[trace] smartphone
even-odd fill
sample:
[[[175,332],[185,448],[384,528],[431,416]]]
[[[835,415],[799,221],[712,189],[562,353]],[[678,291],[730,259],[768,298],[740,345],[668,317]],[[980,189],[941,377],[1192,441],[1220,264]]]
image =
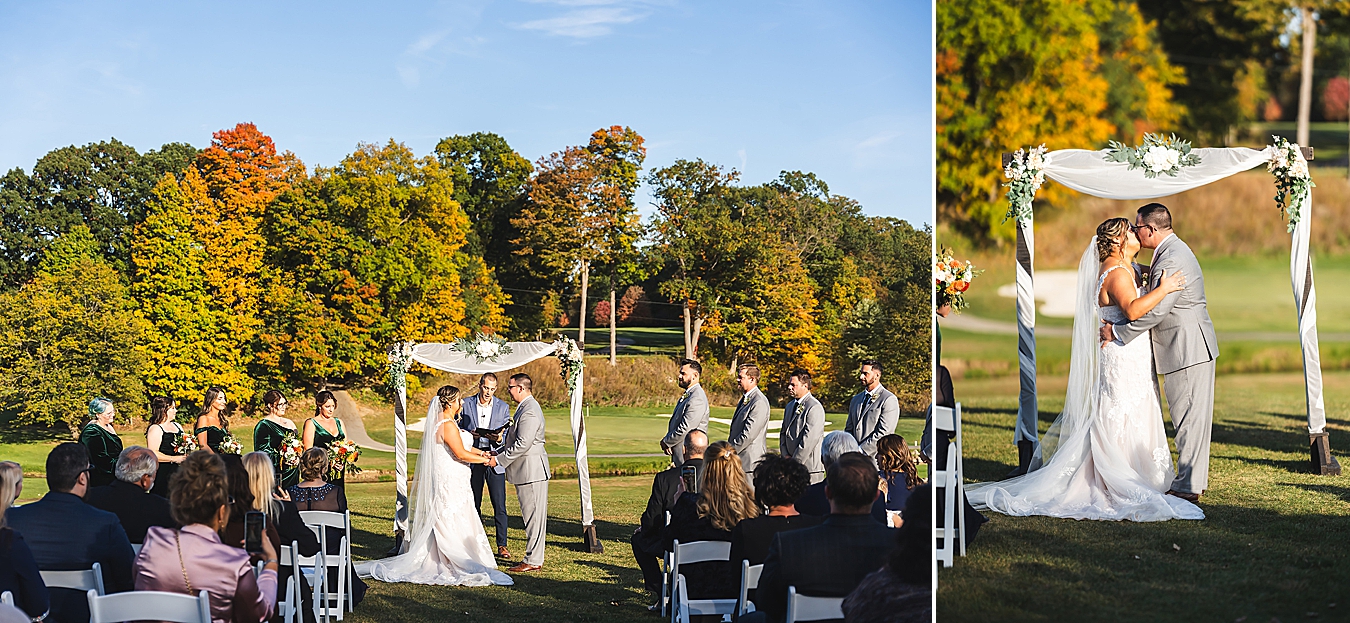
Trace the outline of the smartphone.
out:
[[[698,474],[696,466],[688,464],[684,464],[681,470],[681,476],[684,482],[685,491],[696,494],[699,494],[699,489]]]
[[[245,535],[245,550],[250,553],[263,553],[262,541],[265,531],[266,515],[259,511],[248,511],[245,515],[244,521]]]

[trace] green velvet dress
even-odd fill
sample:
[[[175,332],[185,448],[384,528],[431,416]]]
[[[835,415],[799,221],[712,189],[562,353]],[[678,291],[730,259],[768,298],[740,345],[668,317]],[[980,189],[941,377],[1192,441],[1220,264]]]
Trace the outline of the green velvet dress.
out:
[[[315,429],[313,437],[314,447],[323,448],[326,452],[333,442],[345,439],[345,432],[340,420],[336,420],[338,432],[334,435],[330,433],[314,418],[310,418],[313,422]],[[345,485],[345,474],[335,479],[329,478],[330,482],[340,485]]]
[[[198,427],[194,429],[194,437],[206,431],[207,437],[207,447],[218,454],[220,453],[219,446],[225,439],[228,434],[227,430],[214,426],[208,426],[204,427]]]
[[[167,462],[159,462],[155,482],[150,492],[165,498],[169,497],[169,483],[172,477],[179,467],[179,463]],[[180,456],[183,454],[173,449],[183,437],[184,433],[181,426],[177,426],[177,431],[171,431],[163,425],[156,425],[162,430],[162,436],[158,452],[165,455],[174,456]]]
[[[114,471],[116,462],[123,448],[122,442],[119,436],[107,430],[95,422],[90,422],[82,430],[78,441],[87,448],[89,454],[91,469],[89,479],[89,488],[110,484],[115,480]]]
[[[264,419],[259,421],[254,430],[254,450],[267,453],[272,460],[274,472],[277,476],[277,485],[284,490],[299,483],[299,471],[298,467],[283,468],[281,462],[281,451],[285,435],[292,434],[299,438],[299,432],[295,430],[286,428],[270,420]]]

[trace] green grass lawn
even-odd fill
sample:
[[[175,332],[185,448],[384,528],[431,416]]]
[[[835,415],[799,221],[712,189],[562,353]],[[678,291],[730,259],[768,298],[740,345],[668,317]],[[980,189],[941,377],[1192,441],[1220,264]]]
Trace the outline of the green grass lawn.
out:
[[[615,331],[619,355],[666,355],[683,356],[684,336],[682,327],[620,327]],[[597,327],[587,326],[587,338],[588,352],[603,350],[608,353],[609,333],[608,327]],[[577,328],[553,328],[553,332],[576,339],[579,332]]]
[[[1077,521],[1039,517],[1015,518],[991,513],[966,557],[939,573],[938,611],[943,621],[1350,621],[1350,551],[1344,539],[1350,532],[1350,481],[1309,474],[1303,380],[1301,374],[1286,374],[1222,375],[1217,379],[1210,487],[1201,502],[1206,520],[1147,523]],[[962,407],[967,481],[1000,480],[1016,460],[1011,440],[1017,401],[1017,378],[966,379],[954,388]],[[1326,405],[1334,452],[1344,458],[1350,445],[1350,421],[1342,416],[1350,407],[1350,374],[1337,372],[1325,376]],[[1040,429],[1043,433],[1063,405],[1064,377],[1046,377],[1040,381]]]

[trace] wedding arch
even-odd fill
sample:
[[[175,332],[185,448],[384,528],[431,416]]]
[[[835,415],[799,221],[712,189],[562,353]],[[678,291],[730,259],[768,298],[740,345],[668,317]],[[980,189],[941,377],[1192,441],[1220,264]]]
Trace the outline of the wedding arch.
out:
[[[506,371],[550,355],[558,356],[562,374],[567,383],[570,397],[570,423],[579,483],[583,540],[588,552],[603,553],[603,547],[595,532],[587,456],[587,442],[583,410],[584,381],[582,352],[573,340],[563,336],[553,343],[539,342],[507,342],[499,337],[480,334],[470,339],[460,339],[453,343],[398,343],[391,346],[388,355],[389,365],[387,383],[394,393],[395,421],[396,501],[394,527],[397,534],[406,534],[409,508],[407,468],[406,372],[413,361],[449,373],[478,375]]]
[[[1317,474],[1340,474],[1340,466],[1331,454],[1325,414],[1316,321],[1316,300],[1310,256],[1310,235],[1313,186],[1306,161],[1313,156],[1311,148],[1301,148],[1278,136],[1266,149],[1234,148],[1193,148],[1177,138],[1146,135],[1144,145],[1132,148],[1115,142],[1106,150],[1069,149],[1046,152],[1044,145],[1002,155],[1010,208],[1007,217],[1016,221],[1016,303],[1020,389],[1014,443],[1030,441],[1034,449],[1039,443],[1037,424],[1034,271],[1033,199],[1046,177],[1083,194],[1115,200],[1146,200],[1172,195],[1202,186],[1264,164],[1275,177],[1278,206],[1285,215],[1291,236],[1290,271],[1306,387],[1306,406],[1312,465]]]

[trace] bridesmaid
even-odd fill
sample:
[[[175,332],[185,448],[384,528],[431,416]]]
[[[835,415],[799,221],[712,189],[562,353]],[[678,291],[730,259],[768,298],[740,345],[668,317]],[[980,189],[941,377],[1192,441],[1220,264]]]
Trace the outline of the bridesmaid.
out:
[[[215,453],[219,453],[219,445],[228,434],[228,421],[225,411],[227,405],[226,396],[224,390],[218,387],[210,387],[205,393],[202,408],[196,420],[194,431],[199,448],[209,450]]]
[[[337,441],[345,439],[345,433],[341,422],[335,418],[336,402],[334,395],[331,391],[321,391],[316,396],[316,408],[314,417],[307,419],[304,424],[302,442],[306,450],[317,447],[327,451],[330,445]],[[339,475],[333,482],[339,485],[343,485],[345,475]],[[329,431],[337,431],[335,434]]]
[[[281,454],[283,439],[287,434],[298,434],[295,424],[285,416],[288,402],[278,390],[270,390],[264,394],[263,401],[267,410],[265,417],[254,427],[254,449],[268,454],[272,461],[274,472],[277,476],[278,485],[282,491],[299,483],[299,466],[287,468],[282,467]]]
[[[79,442],[87,448],[90,459],[89,488],[110,484],[115,480],[114,471],[116,462],[123,448],[123,444],[112,425],[115,414],[113,403],[105,398],[94,398],[87,406],[92,419],[81,431]]]
[[[187,458],[175,449],[186,433],[176,421],[177,410],[175,400],[166,396],[152,397],[150,425],[146,433],[147,444],[157,455],[159,463],[155,481],[151,493],[167,498],[169,494],[169,482],[180,464]]]

